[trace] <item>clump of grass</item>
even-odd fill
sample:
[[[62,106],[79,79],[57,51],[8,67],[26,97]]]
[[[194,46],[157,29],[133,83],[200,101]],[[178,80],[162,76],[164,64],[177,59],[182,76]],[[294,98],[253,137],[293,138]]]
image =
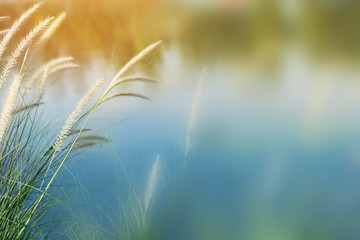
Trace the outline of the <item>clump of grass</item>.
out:
[[[73,221],[71,221],[65,235],[71,240],[104,239],[138,240],[153,239],[153,230],[149,228],[153,223],[149,212],[153,201],[159,189],[160,178],[161,176],[160,155],[157,155],[149,173],[146,184],[146,188],[144,192],[139,191],[134,181],[135,175],[126,168],[122,167],[124,179],[129,187],[125,194],[118,192],[118,203],[117,207],[110,206],[113,213],[109,214],[101,207],[96,207],[92,206],[90,211],[86,208],[80,208],[80,214],[74,213]],[[99,211],[101,217],[94,218],[94,214]],[[91,140],[83,144],[94,144]],[[118,168],[115,173],[119,174]],[[81,203],[82,207],[87,204]]]
[[[3,32],[0,42],[0,58],[4,59],[4,64],[0,66],[0,93],[4,98],[0,115],[0,239],[45,239],[55,223],[49,216],[49,212],[59,201],[55,196],[54,182],[60,174],[65,163],[75,149],[91,146],[93,141],[101,139],[95,135],[83,136],[81,132],[88,131],[85,126],[99,105],[113,97],[109,96],[114,87],[124,82],[138,80],[145,81],[150,80],[145,77],[131,78],[124,76],[130,68],[156,47],[161,43],[155,43],[146,48],[131,60],[119,71],[99,98],[92,100],[92,96],[98,91],[100,86],[104,81],[100,80],[80,99],[62,127],[46,124],[38,112],[46,105],[42,105],[45,85],[50,76],[60,71],[67,70],[78,66],[71,57],[60,57],[49,61],[33,72],[27,70],[27,65],[33,65],[31,54],[35,53],[53,33],[65,18],[65,13],[60,14],[57,18],[51,17],[47,18],[34,27],[12,50],[8,49],[12,40],[24,24],[42,4],[36,4],[28,10],[8,29]],[[146,97],[135,93],[114,93],[113,95],[123,96]],[[58,129],[58,134],[54,136],[53,129]],[[0,20],[7,20],[7,17],[1,17]]]
[[[102,210],[101,215],[105,218],[107,230],[101,226],[101,221],[95,219],[91,213],[81,217],[76,216],[74,223],[70,226],[67,235],[71,240],[78,240],[93,239],[93,237],[101,235],[105,239],[127,239],[131,240],[138,239],[161,239],[161,232],[163,227],[175,224],[176,215],[183,210],[186,199],[184,199],[187,190],[184,185],[185,180],[186,160],[192,147],[192,139],[198,123],[199,115],[199,108],[201,104],[206,67],[204,68],[196,87],[189,116],[186,138],[184,161],[182,169],[182,175],[179,176],[175,175],[174,181],[170,188],[164,184],[161,186],[164,188],[162,194],[166,193],[167,206],[162,206],[164,213],[155,217],[151,211],[151,207],[155,199],[158,192],[163,170],[160,165],[160,156],[158,155],[149,170],[149,175],[146,184],[146,188],[144,192],[139,192],[137,187],[132,185],[134,180],[135,176],[129,176],[127,170],[125,171],[131,187],[129,191],[127,201],[123,199],[119,200],[119,209],[111,209],[118,213],[114,218],[113,213],[109,214]],[[91,135],[85,135],[84,141],[88,138],[89,141],[80,142],[76,147],[80,149],[87,146],[92,146],[99,143],[92,140],[103,139],[103,137],[95,135],[91,140]],[[139,81],[154,82],[153,79],[141,76],[129,76],[117,81],[115,85],[125,82],[134,81]],[[122,96],[131,93],[118,93],[113,97]],[[112,95],[104,99],[108,100],[113,98]]]

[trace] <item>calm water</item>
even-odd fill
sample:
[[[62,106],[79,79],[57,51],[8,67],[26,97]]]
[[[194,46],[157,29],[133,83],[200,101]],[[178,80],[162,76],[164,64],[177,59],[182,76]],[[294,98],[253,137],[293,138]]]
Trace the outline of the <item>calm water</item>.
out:
[[[40,57],[46,60],[57,54],[73,55],[83,65],[82,69],[56,77],[54,86],[46,96],[49,117],[53,118],[70,111],[87,87],[102,76],[109,82],[121,65],[147,44],[163,38],[163,45],[140,63],[132,72],[152,76],[158,80],[158,84],[134,83],[118,88],[127,91],[134,91],[150,97],[152,101],[130,98],[115,99],[101,106],[88,126],[110,139],[110,143],[103,143],[82,151],[69,162],[62,178],[65,191],[69,196],[68,205],[74,217],[63,211],[69,222],[84,219],[102,229],[105,236],[124,226],[124,206],[131,204],[131,192],[135,189],[142,200],[156,155],[160,156],[161,176],[147,217],[151,239],[358,239],[360,235],[360,192],[358,186],[360,178],[360,86],[358,66],[357,41],[358,31],[353,29],[356,18],[351,9],[359,9],[358,4],[344,4],[341,11],[319,1],[305,1],[296,15],[288,12],[296,7],[288,6],[283,10],[281,0],[269,5],[263,1],[255,6],[241,5],[239,1],[219,1],[218,5],[204,5],[194,6],[183,3],[169,4],[163,1],[120,1],[61,3],[54,1],[41,14],[62,9],[69,11],[68,19]],[[185,144],[189,118],[196,89],[202,70],[206,65],[206,70],[197,119],[184,175],[181,171],[185,156]],[[6,9],[14,14],[22,11],[21,6],[4,3],[0,16]],[[338,15],[348,16],[340,27],[331,25]],[[61,108],[53,107],[61,101]]]

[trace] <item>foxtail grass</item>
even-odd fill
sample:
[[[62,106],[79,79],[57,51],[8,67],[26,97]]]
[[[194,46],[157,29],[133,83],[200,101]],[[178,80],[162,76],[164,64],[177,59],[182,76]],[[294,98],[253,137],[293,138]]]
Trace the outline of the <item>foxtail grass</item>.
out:
[[[14,109],[19,91],[21,83],[21,77],[17,74],[14,78],[13,82],[9,90],[8,96],[6,98],[4,104],[3,102],[2,110],[0,116],[0,144],[3,144],[2,143],[6,129],[7,129],[11,119],[12,113]]]
[[[55,223],[49,213],[59,201],[57,197],[54,183],[62,172],[65,162],[69,160],[74,150],[91,146],[105,139],[93,134],[83,135],[83,131],[90,131],[85,127],[99,105],[116,96],[133,96],[147,98],[137,93],[115,93],[114,87],[123,82],[139,81],[152,82],[148,77],[129,77],[125,75],[129,69],[161,43],[155,43],[146,48],[127,63],[110,82],[103,93],[96,99],[92,98],[104,81],[100,80],[85,93],[68,116],[64,124],[59,126],[42,118],[41,114],[47,104],[43,104],[44,88],[48,79],[57,72],[74,68],[79,66],[73,62],[73,57],[63,57],[55,58],[43,64],[36,71],[29,71],[26,65],[32,65],[35,58],[31,57],[55,31],[64,20],[66,14],[62,13],[57,18],[49,17],[39,23],[22,38],[13,49],[8,49],[14,45],[11,41],[28,20],[42,4],[37,4],[30,8],[4,32],[0,41],[0,58],[4,61],[0,61],[0,93],[3,98],[0,116],[0,239],[10,240],[17,239],[45,239],[49,234]],[[54,129],[58,130],[57,135],[53,133]],[[8,20],[2,17],[0,20]]]
[[[39,39],[38,38],[37,44],[41,46],[50,38],[59,27],[62,23],[66,17],[66,12],[64,12],[54,19],[54,20],[50,25],[44,32]]]
[[[2,70],[2,72],[0,78],[0,90],[13,67],[15,66],[19,59],[21,55],[29,46],[39,35],[42,31],[44,31],[49,24],[53,18],[48,18],[38,24],[33,30],[29,32],[27,36],[23,38],[12,53],[8,58],[6,63]]]
[[[56,151],[60,151],[62,147],[65,140],[73,127],[74,123],[77,121],[77,117],[79,116],[90,99],[95,93],[103,82],[103,79],[100,79],[83,97],[77,104],[73,111],[72,112],[68,117],[66,121],[58,135],[57,139],[53,147]]]
[[[161,40],[150,45],[143,50],[139,53],[133,58],[122,68],[120,70],[113,79],[109,86],[109,88],[112,88],[120,78],[121,77],[134,66],[138,62],[155,49],[157,46],[163,42]]]
[[[22,14],[22,15],[19,19],[14,22],[12,26],[8,31],[1,41],[0,44],[0,59],[1,59],[3,55],[11,40],[14,36],[21,28],[23,25],[31,16],[41,5],[41,3],[35,5]]]
[[[4,34],[8,33],[9,29],[3,29],[5,30],[0,30],[0,36]]]
[[[187,132],[185,146],[185,156],[187,156],[190,150],[192,143],[193,133],[197,123],[198,119],[198,114],[200,102],[201,102],[203,87],[204,76],[207,68],[203,68],[200,79],[197,86],[193,100],[192,105],[192,106],[189,118]]]
[[[48,78],[51,74],[54,74],[60,71],[66,70],[79,67],[80,66],[72,62],[75,59],[72,57],[59,57],[54,59],[53,59],[48,62],[44,64],[35,71],[28,80],[27,79],[26,86],[27,88],[40,86],[39,92],[43,92],[40,89],[44,87],[46,82]],[[40,85],[39,84],[39,80],[41,76]]]
[[[0,23],[1,21],[5,21],[9,19],[11,18],[8,16],[0,16]]]
[[[160,157],[158,154],[151,170],[150,177],[149,175],[148,185],[145,193],[144,202],[145,213],[147,212],[149,205],[155,194],[157,185],[158,185],[159,180],[160,176]]]

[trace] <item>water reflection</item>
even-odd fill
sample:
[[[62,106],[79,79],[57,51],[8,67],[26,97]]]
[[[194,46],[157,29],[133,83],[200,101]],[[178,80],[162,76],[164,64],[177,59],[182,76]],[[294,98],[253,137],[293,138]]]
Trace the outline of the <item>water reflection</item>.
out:
[[[246,1],[253,4],[236,4],[231,1],[220,1],[218,5],[210,4],[189,6],[180,1],[147,0],[99,1],[61,1],[54,0],[46,2],[46,7],[39,12],[38,16],[45,16],[49,14],[57,14],[62,10],[68,12],[68,19],[49,42],[42,53],[44,58],[48,59],[61,53],[74,56],[83,62],[89,62],[91,58],[98,57],[104,58],[109,63],[119,66],[145,46],[160,39],[164,40],[167,46],[175,44],[182,55],[184,63],[190,66],[201,66],[221,60],[236,67],[243,67],[268,70],[278,69],[283,59],[283,54],[289,45],[305,50],[307,55],[314,58],[318,62],[327,62],[344,63],[348,65],[357,63],[360,49],[359,42],[360,31],[356,27],[360,5],[357,1],[293,1],[292,8],[287,1],[278,0],[266,1],[268,0]],[[9,15],[15,19],[30,3],[25,1],[14,4],[7,2],[1,4],[0,15]],[[155,74],[156,65],[162,62],[159,50],[145,60],[144,68]],[[10,23],[3,22],[1,26],[7,27]],[[39,17],[32,19],[37,22]]]
[[[126,174],[113,167],[122,164],[132,173],[131,182],[137,189],[143,189],[154,155],[160,154],[165,171],[164,180],[168,188],[161,191],[153,206],[150,227],[156,239],[355,239],[360,235],[357,228],[360,194],[357,190],[359,179],[359,104],[360,100],[358,75],[348,72],[342,68],[358,66],[358,31],[356,27],[360,5],[354,1],[294,1],[297,8],[285,7],[286,0],[257,0],[245,5],[220,0],[218,5],[187,5],[182,3],[157,0],[95,1],[48,1],[39,16],[64,10],[68,12],[68,19],[46,46],[41,58],[49,59],[58,54],[74,56],[85,65],[85,82],[91,81],[116,69],[147,44],[161,39],[165,40],[165,47],[146,58],[135,71],[144,71],[149,75],[156,76],[162,83],[152,89],[155,101],[148,105],[148,110],[103,132],[113,140],[111,144],[90,150],[89,157],[73,163],[70,169],[87,188],[88,194],[75,203],[81,206],[86,202],[101,209],[89,223],[110,231],[114,230],[104,218],[108,213],[115,223],[123,218],[121,210],[117,209],[119,193],[126,195],[128,188]],[[188,195],[178,197],[174,202],[168,202],[168,190],[173,187],[174,176],[183,160],[183,145],[193,90],[203,65],[208,65],[209,72],[207,76],[194,150],[190,156],[188,177],[185,183]],[[114,112],[109,103],[101,109],[103,120],[96,119],[88,126],[95,129],[102,128],[134,111],[125,99],[125,113]],[[28,3],[1,3],[0,15],[19,16]],[[67,103],[75,101],[69,79],[58,90]],[[329,63],[337,67],[318,70],[315,66]],[[254,77],[250,73],[263,73]],[[82,82],[77,87],[82,90]]]
[[[360,8],[360,2],[348,0],[342,1],[337,1],[305,0],[301,5],[301,12],[299,22],[305,47],[310,55],[317,61],[323,61],[332,63],[332,64],[341,62],[349,65],[356,63],[356,66],[358,66],[360,54],[360,32],[356,24],[360,21],[360,17],[358,13]]]

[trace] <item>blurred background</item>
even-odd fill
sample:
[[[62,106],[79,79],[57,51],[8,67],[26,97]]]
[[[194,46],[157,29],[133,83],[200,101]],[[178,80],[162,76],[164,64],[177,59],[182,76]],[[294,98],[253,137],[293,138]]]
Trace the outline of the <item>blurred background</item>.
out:
[[[48,91],[46,104],[49,118],[56,118],[59,112],[68,113],[90,85],[103,75],[109,83],[119,68],[146,46],[159,40],[163,40],[162,46],[145,58],[132,70],[134,74],[142,74],[156,78],[158,83],[154,85],[139,83],[123,86],[124,90],[137,92],[152,98],[150,102],[132,98],[115,99],[101,107],[89,126],[110,139],[110,143],[102,143],[78,154],[74,161],[69,162],[64,178],[71,188],[69,200],[73,214],[95,220],[93,224],[105,229],[101,234],[114,233],[114,223],[118,223],[120,230],[127,198],[133,187],[143,194],[156,155],[160,154],[161,178],[148,218],[149,239],[253,239],[257,240],[282,239],[360,239],[360,126],[360,28],[360,1],[344,0],[109,0],[48,0],[27,26],[23,28],[23,35],[40,19],[66,11],[67,18],[37,57],[39,61],[47,61],[59,55],[73,56],[82,68],[53,77],[53,87]],[[35,1],[0,1],[0,16],[11,16],[11,21],[0,22],[0,29],[5,29]],[[185,140],[195,92],[204,66],[203,86],[189,153],[185,157]],[[187,163],[182,188],[177,185],[184,159]]]

